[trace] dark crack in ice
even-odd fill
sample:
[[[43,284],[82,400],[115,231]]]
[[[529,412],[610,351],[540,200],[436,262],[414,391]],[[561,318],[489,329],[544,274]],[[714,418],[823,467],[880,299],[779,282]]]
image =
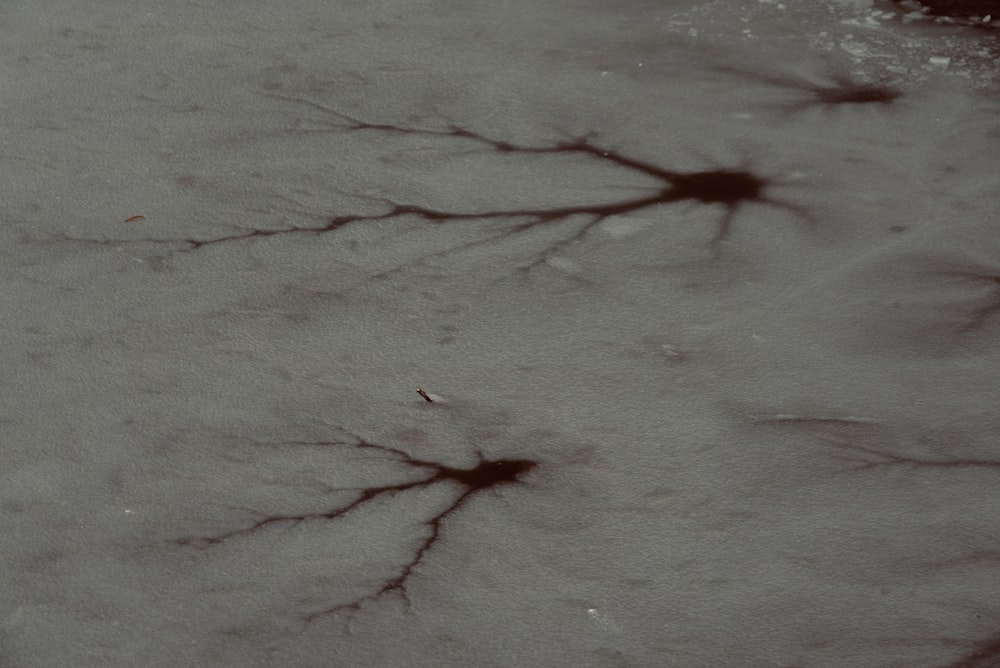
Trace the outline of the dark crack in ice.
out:
[[[718,70],[748,78],[774,88],[794,92],[796,97],[788,101],[776,103],[784,112],[792,114],[813,109],[830,109],[842,107],[889,107],[904,97],[904,92],[898,88],[887,83],[859,80],[841,72],[826,75],[825,80],[813,80],[792,72],[783,73],[751,71],[729,66],[720,66]]]
[[[1000,458],[995,459],[968,457],[931,457],[905,453],[889,445],[871,445],[872,441],[892,443],[896,440],[878,430],[883,424],[868,418],[785,415],[777,415],[766,417],[751,417],[751,422],[757,425],[793,429],[821,442],[834,451],[834,458],[847,463],[848,467],[844,472],[859,472],[894,467],[926,470],[941,469],[991,469],[1000,470]],[[848,430],[854,430],[853,438],[846,435]]]
[[[459,486],[456,494],[444,509],[431,515],[421,523],[426,533],[395,571],[364,596],[305,612],[300,616],[304,621],[311,622],[321,617],[341,612],[357,612],[366,604],[393,593],[400,595],[408,603],[407,585],[430,550],[438,544],[444,522],[451,517],[472,497],[488,490],[521,483],[523,477],[539,465],[536,461],[524,459],[486,459],[480,455],[478,464],[471,468],[459,468],[433,461],[415,458],[402,450],[358,438],[356,442],[340,441],[289,441],[270,444],[276,446],[340,447],[378,452],[388,456],[388,461],[404,465],[420,475],[416,478],[392,484],[362,488],[331,489],[330,492],[355,492],[354,499],[344,504],[301,513],[268,515],[244,527],[208,535],[178,538],[168,542],[174,546],[207,549],[250,536],[262,535],[274,529],[308,528],[311,524],[316,531],[377,500],[444,483],[453,483]]]
[[[678,203],[713,206],[723,210],[708,244],[716,256],[722,243],[728,238],[734,217],[741,208],[752,203],[785,210],[810,223],[812,219],[804,209],[791,203],[776,199],[768,193],[769,188],[780,183],[777,179],[754,172],[748,165],[685,172],[672,170],[595,143],[593,133],[541,146],[522,145],[491,138],[456,125],[440,131],[365,122],[314,103],[295,99],[321,109],[332,117],[344,130],[369,131],[449,137],[477,143],[502,154],[535,155],[575,155],[657,181],[661,185],[645,188],[636,187],[642,194],[635,197],[599,204],[583,204],[574,206],[518,208],[473,211],[449,210],[389,202],[390,209],[383,214],[338,216],[332,219],[326,229],[331,230],[361,221],[386,219],[409,215],[434,224],[460,220],[522,219],[488,241],[527,231],[545,224],[568,221],[576,217],[585,219],[573,234],[546,248],[530,266],[537,265],[570,243],[582,239],[596,226],[610,217],[635,213],[653,207]]]
[[[102,244],[149,243],[181,245],[189,252],[211,245],[295,234],[317,235],[335,232],[350,225],[375,221],[417,219],[435,225],[464,221],[479,222],[511,220],[499,233],[419,258],[423,260],[503,239],[547,225],[561,223],[576,225],[573,232],[548,245],[519,269],[529,269],[543,263],[571,243],[581,240],[596,226],[610,217],[631,214],[664,205],[687,204],[714,207],[721,213],[707,242],[714,258],[719,256],[723,242],[731,235],[733,221],[740,210],[751,204],[786,211],[810,225],[813,220],[804,208],[776,198],[770,193],[771,187],[783,184],[779,179],[753,171],[746,162],[734,166],[690,171],[672,170],[599,144],[591,134],[539,146],[518,144],[496,139],[460,126],[451,126],[441,129],[424,129],[360,120],[308,100],[271,95],[276,98],[310,106],[324,112],[325,131],[427,136],[441,138],[443,148],[460,141],[476,145],[498,154],[525,156],[573,156],[641,177],[642,183],[635,186],[637,196],[600,203],[563,206],[499,207],[487,209],[438,208],[384,198],[376,200],[383,209],[376,213],[339,213],[320,225],[294,225],[277,229],[250,229],[227,235],[202,239],[84,240]],[[650,178],[659,185],[644,185]]]

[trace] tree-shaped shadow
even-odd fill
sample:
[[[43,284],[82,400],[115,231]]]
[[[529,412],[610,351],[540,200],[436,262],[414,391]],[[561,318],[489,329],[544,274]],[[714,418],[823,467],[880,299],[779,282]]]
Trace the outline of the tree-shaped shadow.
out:
[[[707,243],[714,257],[718,257],[723,242],[730,236],[735,215],[745,206],[755,204],[788,211],[810,225],[814,220],[804,208],[775,198],[768,192],[771,187],[786,184],[779,179],[754,172],[746,161],[735,166],[684,172],[669,169],[598,144],[593,134],[576,137],[542,146],[523,145],[492,138],[478,132],[452,125],[440,130],[414,128],[397,125],[366,122],[308,100],[280,97],[319,109],[327,116],[327,124],[341,131],[390,133],[400,135],[424,135],[471,142],[503,155],[538,156],[574,156],[659,182],[653,188],[637,186],[640,195],[602,204],[585,204],[556,207],[502,208],[482,211],[439,209],[385,200],[386,211],[376,214],[335,216],[321,231],[332,231],[357,222],[392,219],[409,216],[434,224],[456,221],[486,221],[498,219],[514,219],[499,235],[465,244],[461,248],[487,243],[550,224],[583,219],[572,234],[548,246],[520,269],[529,269],[543,262],[568,244],[582,239],[595,227],[610,217],[630,214],[664,205],[684,203],[717,207],[723,211]]]
[[[322,128],[286,130],[282,132],[371,133],[439,138],[444,150],[467,144],[507,157],[570,156],[586,162],[588,166],[604,166],[630,174],[642,181],[634,187],[638,195],[603,203],[555,206],[499,207],[486,210],[437,208],[385,198],[377,200],[378,213],[339,213],[320,225],[298,225],[277,229],[243,229],[233,234],[201,239],[147,239],[151,243],[182,245],[182,250],[193,251],[211,245],[294,234],[317,235],[336,232],[348,226],[366,222],[415,219],[434,225],[450,223],[499,221],[500,231],[417,259],[421,261],[504,239],[549,225],[566,224],[572,228],[571,232],[548,244],[517,269],[527,271],[543,263],[569,244],[581,240],[598,225],[609,218],[675,204],[713,207],[721,212],[707,241],[712,258],[718,258],[724,243],[731,235],[737,214],[746,207],[754,205],[785,211],[811,227],[814,221],[804,207],[776,198],[771,192],[772,187],[791,184],[775,177],[758,173],[745,161],[732,166],[690,171],[672,170],[599,144],[591,133],[540,146],[519,144],[492,138],[470,129],[454,125],[439,129],[416,128],[361,120],[306,99],[277,95],[267,96],[304,105],[322,112]],[[136,240],[95,240],[101,244],[118,245]]]
[[[790,99],[773,102],[774,107],[787,115],[816,110],[824,111],[853,108],[887,108],[899,102],[904,96],[904,91],[886,82],[863,80],[836,69],[825,75],[811,78],[795,72],[758,71],[727,65],[714,67],[718,71],[739,76],[784,91],[794,93]]]
[[[410,551],[409,556],[395,571],[365,595],[300,613],[303,622],[310,623],[320,618],[341,613],[357,613],[367,603],[374,602],[390,594],[396,594],[409,604],[407,586],[429,553],[440,541],[444,524],[472,498],[488,491],[522,483],[524,477],[538,466],[538,462],[525,459],[486,459],[479,453],[479,463],[471,468],[458,468],[438,462],[413,457],[401,449],[374,443],[359,437],[352,440],[310,441],[286,441],[267,444],[278,447],[344,448],[379,453],[386,456],[388,462],[401,464],[415,473],[417,477],[397,483],[360,488],[333,489],[329,492],[353,494],[353,500],[335,506],[301,513],[271,514],[240,528],[207,535],[181,537],[165,542],[166,546],[209,550],[249,536],[257,536],[278,528],[287,529],[312,527],[316,530],[342,519],[356,510],[373,506],[377,501],[403,493],[450,483],[458,489],[447,505],[423,520],[424,536]]]

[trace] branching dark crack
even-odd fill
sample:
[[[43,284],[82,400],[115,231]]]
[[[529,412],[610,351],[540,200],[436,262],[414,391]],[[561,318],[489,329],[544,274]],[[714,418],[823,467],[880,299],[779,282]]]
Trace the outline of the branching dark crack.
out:
[[[417,568],[441,536],[443,523],[476,494],[502,486],[520,483],[522,477],[537,466],[537,462],[524,459],[485,459],[480,455],[478,465],[468,469],[451,467],[438,462],[414,458],[403,450],[373,443],[359,437],[355,442],[345,441],[287,441],[268,445],[290,447],[339,447],[371,451],[387,455],[391,462],[402,464],[418,473],[419,477],[394,484],[331,490],[338,492],[357,492],[352,500],[336,507],[301,513],[269,515],[244,527],[211,535],[174,539],[168,543],[176,546],[206,549],[224,544],[234,539],[260,534],[281,527],[289,529],[312,523],[318,524],[317,529],[377,500],[394,496],[398,494],[443,483],[456,483],[461,488],[447,506],[424,521],[426,533],[397,571],[369,594],[351,601],[321,608],[302,615],[304,621],[311,622],[321,617],[341,612],[357,612],[366,604],[392,593],[398,594],[408,603],[407,585]]]
[[[849,472],[865,471],[883,468],[896,467],[920,469],[959,469],[972,468],[1000,470],[1000,459],[954,458],[939,458],[902,454],[887,448],[861,444],[840,436],[835,436],[823,432],[831,430],[839,431],[851,428],[864,430],[864,438],[870,441],[878,436],[871,431],[881,426],[877,421],[866,418],[855,418],[811,417],[792,415],[776,415],[767,417],[752,417],[751,422],[755,424],[800,430],[837,451],[836,458],[850,463]]]
[[[828,76],[826,82],[815,82],[792,73],[784,74],[765,73],[725,66],[716,68],[722,71],[750,78],[772,87],[793,91],[800,94],[799,99],[779,104],[785,112],[792,114],[813,109],[827,109],[854,106],[887,107],[904,97],[904,92],[890,85],[856,80],[842,73],[835,73]]]
[[[1000,459],[950,458],[931,458],[900,454],[884,449],[847,442],[825,436],[817,437],[844,453],[841,458],[853,463],[851,471],[863,471],[881,468],[896,467],[927,469],[950,469],[973,468],[1000,469]]]
[[[801,207],[771,197],[766,191],[779,181],[755,173],[745,164],[736,167],[687,172],[676,171],[597,145],[592,134],[569,139],[546,146],[527,146],[494,139],[454,125],[442,130],[430,130],[364,122],[310,101],[284,98],[308,104],[326,112],[345,130],[453,137],[477,143],[503,154],[540,155],[578,155],[659,181],[659,185],[634,198],[601,204],[478,211],[449,211],[396,203],[390,212],[377,216],[341,216],[331,220],[331,230],[362,220],[393,218],[404,215],[414,215],[432,224],[458,220],[486,220],[502,218],[526,219],[511,226],[501,236],[513,235],[545,224],[568,221],[575,217],[583,217],[585,221],[575,233],[544,250],[532,265],[543,262],[567,244],[581,239],[593,228],[611,216],[626,215],[657,206],[684,202],[722,207],[723,214],[709,243],[714,254],[718,254],[720,245],[730,234],[732,221],[740,208],[748,204],[759,204],[789,211],[810,224],[813,218]]]
[[[308,106],[323,112],[324,129],[309,131],[374,133],[435,137],[445,141],[466,142],[500,154],[530,156],[575,156],[625,171],[643,179],[651,179],[659,185],[637,185],[638,196],[603,203],[548,207],[473,209],[446,209],[381,199],[384,210],[378,213],[337,215],[319,226],[291,226],[279,229],[256,229],[208,239],[149,240],[156,243],[180,244],[192,251],[209,245],[291,234],[321,234],[336,231],[356,223],[414,218],[433,225],[457,222],[511,221],[499,233],[419,258],[420,261],[495,241],[552,224],[575,225],[575,231],[550,244],[520,269],[527,270],[542,264],[569,244],[581,240],[596,226],[610,217],[630,214],[660,206],[681,203],[714,207],[722,211],[707,245],[715,258],[731,233],[733,221],[740,210],[749,205],[758,205],[786,211],[809,224],[814,221],[802,207],[774,198],[768,191],[781,181],[755,172],[745,163],[732,167],[685,172],[668,169],[595,143],[593,135],[585,135],[542,146],[521,145],[492,138],[469,129],[453,125],[440,129],[426,129],[363,121],[309,100],[273,95],[272,97]],[[102,240],[95,243],[120,245],[136,240]]]

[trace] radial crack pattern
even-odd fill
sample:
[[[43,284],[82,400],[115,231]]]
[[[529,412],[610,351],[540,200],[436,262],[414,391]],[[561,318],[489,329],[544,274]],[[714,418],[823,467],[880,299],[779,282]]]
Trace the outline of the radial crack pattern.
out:
[[[367,602],[373,601],[391,593],[397,593],[408,602],[407,585],[416,570],[441,537],[443,523],[477,493],[507,485],[519,484],[522,477],[537,466],[537,462],[523,459],[486,459],[480,456],[478,465],[468,469],[452,467],[438,462],[414,458],[404,451],[358,438],[356,442],[342,441],[288,441],[269,445],[278,446],[339,447],[374,451],[388,456],[389,460],[403,465],[413,470],[418,477],[394,484],[373,486],[359,489],[336,489],[331,491],[356,492],[353,500],[335,507],[301,513],[268,515],[244,527],[211,535],[179,538],[168,542],[173,545],[206,549],[243,537],[260,534],[276,527],[294,528],[309,523],[317,524],[317,531],[327,523],[334,522],[360,508],[368,506],[377,500],[394,496],[398,494],[443,483],[457,484],[460,488],[444,509],[437,512],[421,523],[426,533],[395,572],[368,594],[350,601],[313,610],[301,615],[306,622],[342,611],[358,611]]]
[[[149,242],[180,244],[193,251],[209,245],[292,234],[321,234],[334,232],[349,225],[366,222],[415,218],[434,225],[462,221],[510,220],[500,233],[420,258],[422,260],[486,243],[555,223],[576,224],[573,233],[551,243],[520,269],[531,268],[544,262],[568,244],[581,239],[598,224],[612,216],[625,215],[659,206],[681,203],[710,206],[722,212],[707,243],[716,258],[723,242],[729,237],[734,218],[742,207],[753,204],[787,211],[811,225],[812,217],[798,205],[776,199],[769,194],[770,187],[781,182],[750,170],[748,165],[685,172],[668,169],[595,143],[593,135],[586,135],[542,146],[521,145],[495,139],[463,127],[451,126],[441,129],[425,129],[362,121],[311,101],[283,96],[270,96],[308,106],[323,111],[324,130],[292,130],[288,132],[352,132],[437,137],[448,145],[458,141],[477,145],[499,154],[527,156],[576,156],[580,159],[605,165],[659,183],[651,186],[637,185],[638,196],[603,203],[560,206],[501,207],[485,209],[451,209],[431,207],[384,198],[379,200],[384,210],[377,213],[345,213],[334,216],[321,225],[292,226],[279,229],[253,229],[209,239],[156,239]],[[136,240],[100,240],[94,242],[116,245]]]
[[[812,219],[805,210],[793,204],[775,199],[767,193],[768,187],[778,184],[776,180],[753,172],[746,166],[686,172],[674,171],[596,144],[593,135],[586,135],[544,146],[518,145],[455,126],[442,130],[428,130],[365,122],[308,101],[307,103],[328,113],[342,129],[356,131],[373,131],[458,138],[480,144],[501,154],[542,155],[576,155],[658,181],[660,185],[648,189],[636,197],[600,204],[584,204],[572,206],[499,209],[483,211],[453,211],[394,203],[389,211],[383,214],[364,216],[351,215],[332,218],[326,229],[335,229],[360,221],[393,218],[410,214],[433,224],[459,220],[487,220],[501,218],[524,219],[509,227],[502,237],[550,223],[568,221],[576,216],[586,220],[574,234],[545,249],[534,264],[544,260],[567,243],[581,239],[595,226],[612,216],[634,213],[651,207],[685,202],[719,207],[724,211],[708,244],[717,256],[721,244],[730,234],[733,219],[739,209],[748,204],[758,204],[786,210],[811,223]]]
[[[813,109],[831,109],[839,107],[865,106],[870,107],[888,107],[902,98],[904,94],[901,90],[886,84],[855,80],[843,73],[835,73],[826,77],[826,81],[815,82],[792,73],[782,74],[755,72],[729,66],[724,66],[716,68],[721,71],[746,77],[776,88],[784,89],[798,93],[797,99],[779,104],[785,111],[792,114]]]

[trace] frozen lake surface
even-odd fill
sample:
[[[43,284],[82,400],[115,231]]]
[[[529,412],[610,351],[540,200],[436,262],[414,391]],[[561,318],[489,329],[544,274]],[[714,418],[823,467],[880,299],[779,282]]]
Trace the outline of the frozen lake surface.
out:
[[[38,1],[0,8],[3,89],[2,432],[0,591],[0,665],[12,668],[472,666],[985,668],[1000,665],[1000,179],[997,22],[978,15],[950,25],[891,1],[267,2]]]

